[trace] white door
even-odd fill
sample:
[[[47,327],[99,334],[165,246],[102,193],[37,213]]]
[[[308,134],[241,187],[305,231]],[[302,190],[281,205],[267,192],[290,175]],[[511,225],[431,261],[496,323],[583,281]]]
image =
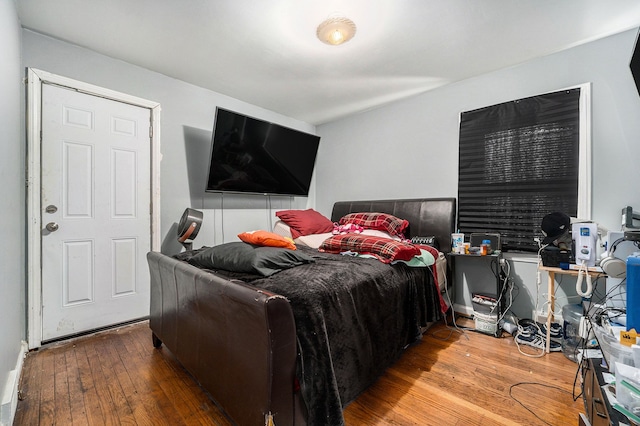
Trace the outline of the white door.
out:
[[[152,112],[148,109],[92,95],[45,83],[42,90],[41,188],[42,308],[42,342],[144,317],[149,314],[149,278],[145,255],[150,250],[151,232],[150,130]]]

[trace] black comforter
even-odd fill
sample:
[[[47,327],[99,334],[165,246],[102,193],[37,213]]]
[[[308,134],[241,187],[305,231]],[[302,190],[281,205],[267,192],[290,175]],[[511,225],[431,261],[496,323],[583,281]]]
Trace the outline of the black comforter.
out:
[[[299,350],[298,375],[302,395],[308,410],[308,425],[343,425],[342,408],[354,399],[380,376],[386,368],[398,359],[405,347],[419,337],[421,327],[440,318],[439,299],[430,268],[410,268],[403,264],[387,265],[377,260],[322,253],[311,249],[299,248],[315,259],[314,263],[284,270],[267,278],[247,275],[227,274],[229,278],[239,278],[265,290],[288,297],[295,319]]]

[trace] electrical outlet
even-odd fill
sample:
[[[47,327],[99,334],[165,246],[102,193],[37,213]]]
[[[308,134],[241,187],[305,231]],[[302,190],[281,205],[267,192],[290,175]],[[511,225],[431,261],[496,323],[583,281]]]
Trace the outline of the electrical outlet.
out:
[[[546,323],[547,319],[547,313],[545,312],[540,311],[536,312],[534,309],[533,313],[533,317],[537,322],[542,323]],[[563,322],[561,314],[556,313],[553,317],[551,321],[562,324]]]

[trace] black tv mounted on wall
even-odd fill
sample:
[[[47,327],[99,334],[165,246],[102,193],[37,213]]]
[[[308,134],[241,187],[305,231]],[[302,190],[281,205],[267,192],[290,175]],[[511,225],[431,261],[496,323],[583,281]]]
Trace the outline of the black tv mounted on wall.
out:
[[[206,192],[224,192],[304,196],[308,195],[320,137],[217,107],[216,111],[208,178],[206,188]]]
[[[636,41],[633,54],[630,63],[630,67],[638,93],[640,94],[640,31],[636,37]]]

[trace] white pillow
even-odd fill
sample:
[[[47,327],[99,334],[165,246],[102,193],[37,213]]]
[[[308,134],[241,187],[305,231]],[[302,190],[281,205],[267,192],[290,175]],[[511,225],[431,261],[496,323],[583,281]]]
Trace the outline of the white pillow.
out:
[[[325,240],[333,235],[332,233],[324,233],[320,234],[314,234],[303,236],[301,236],[294,240],[295,243],[300,245],[309,247],[317,249]]]
[[[273,229],[273,233],[285,237],[292,238],[292,236],[290,228],[286,223],[280,220],[279,220],[275,222]]]

